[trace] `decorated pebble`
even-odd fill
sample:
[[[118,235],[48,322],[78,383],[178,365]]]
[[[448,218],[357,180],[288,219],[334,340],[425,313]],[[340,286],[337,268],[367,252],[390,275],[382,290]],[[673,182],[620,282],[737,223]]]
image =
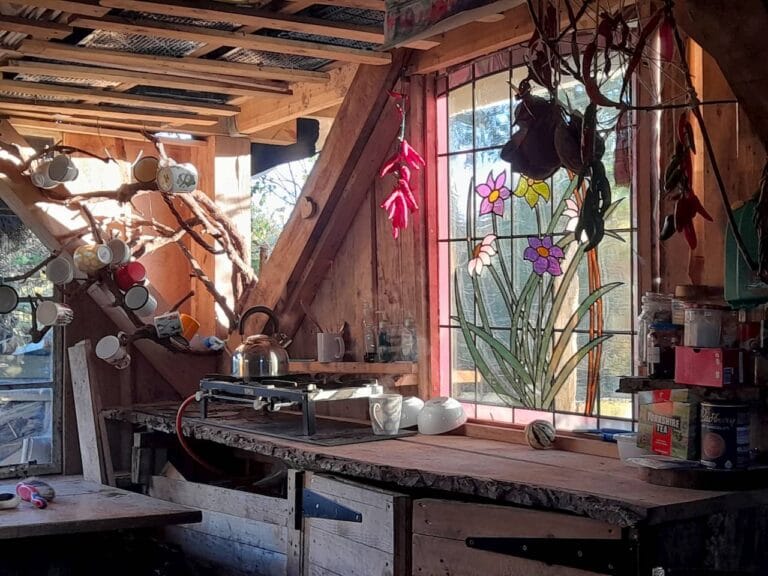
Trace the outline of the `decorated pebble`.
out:
[[[7,509],[12,509],[18,507],[20,502],[20,498],[16,494],[6,493],[0,493],[0,510]]]
[[[38,478],[26,478],[25,483],[29,485],[34,486],[38,493],[44,498],[48,501],[52,501],[55,497],[55,490],[51,485],[44,481]]]
[[[526,441],[533,449],[547,449],[552,448],[556,435],[555,427],[549,422],[544,420],[534,420],[525,426],[524,433]]]

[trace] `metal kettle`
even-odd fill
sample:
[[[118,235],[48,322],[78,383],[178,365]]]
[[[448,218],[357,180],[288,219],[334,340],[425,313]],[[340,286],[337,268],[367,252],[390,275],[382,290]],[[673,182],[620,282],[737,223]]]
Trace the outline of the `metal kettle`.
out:
[[[263,306],[256,306],[247,310],[242,316],[239,323],[239,334],[244,337],[245,322],[252,314],[262,313],[267,315],[272,326],[272,335],[258,334],[245,337],[232,356],[232,376],[247,379],[268,376],[281,376],[289,373],[289,356],[283,344],[284,338],[279,335],[278,321],[274,313],[270,308]]]

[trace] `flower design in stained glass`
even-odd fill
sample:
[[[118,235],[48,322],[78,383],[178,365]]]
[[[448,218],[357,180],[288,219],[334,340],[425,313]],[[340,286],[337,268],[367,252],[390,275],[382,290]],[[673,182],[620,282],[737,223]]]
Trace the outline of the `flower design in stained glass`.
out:
[[[480,215],[488,214],[492,212],[503,217],[504,209],[504,202],[510,195],[510,190],[505,186],[506,180],[506,172],[502,171],[498,176],[494,177],[492,170],[488,175],[486,182],[478,185],[475,190],[478,195],[483,198],[480,208]]]
[[[496,235],[487,235],[480,244],[476,245],[473,250],[472,257],[468,264],[468,271],[470,275],[481,275],[484,266],[488,266],[492,263],[490,257],[496,255],[496,250],[493,244],[496,239]]]
[[[513,193],[517,197],[524,198],[530,207],[533,208],[537,205],[540,197],[546,201],[550,201],[551,193],[549,185],[543,181],[536,181],[523,175],[521,175],[517,186]]]
[[[534,272],[540,276],[548,273],[552,276],[559,276],[563,273],[560,262],[564,257],[563,249],[553,244],[552,236],[548,236],[540,237],[533,236],[528,238],[528,246],[524,251],[523,256],[525,260],[532,262]]]

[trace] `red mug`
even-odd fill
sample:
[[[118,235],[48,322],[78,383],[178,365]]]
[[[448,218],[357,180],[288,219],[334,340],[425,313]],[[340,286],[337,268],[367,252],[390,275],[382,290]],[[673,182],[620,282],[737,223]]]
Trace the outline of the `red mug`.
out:
[[[126,291],[135,285],[142,283],[146,278],[146,269],[140,262],[130,262],[119,267],[115,270],[114,277],[117,285],[122,291]]]

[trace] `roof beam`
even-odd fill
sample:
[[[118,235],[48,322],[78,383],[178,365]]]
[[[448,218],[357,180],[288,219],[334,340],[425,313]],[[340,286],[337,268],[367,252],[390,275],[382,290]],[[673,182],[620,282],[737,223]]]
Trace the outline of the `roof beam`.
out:
[[[111,9],[99,5],[98,0],[81,0],[77,1],[71,0],[24,0],[18,3],[23,5],[60,11],[73,14],[81,14],[96,17],[104,16]]]
[[[46,132],[85,134],[97,135],[103,137],[112,137],[126,140],[143,141],[149,140],[139,131],[124,130],[97,126],[89,126],[80,124],[62,123],[22,117],[16,117],[12,116],[7,119],[21,133]]]
[[[209,104],[183,100],[175,98],[164,98],[122,93],[116,93],[101,89],[71,87],[35,82],[29,82],[10,80],[0,80],[0,90],[38,96],[54,96],[65,97],[75,100],[82,100],[99,104],[104,103],[126,106],[135,106],[145,108],[154,108],[164,110],[220,116],[232,116],[239,112],[239,107],[223,104]]]
[[[338,7],[362,9],[381,11],[385,11],[386,9],[385,0],[328,0],[326,1],[318,1],[313,3]]]
[[[280,145],[285,146],[295,144],[298,140],[298,134],[297,121],[294,119],[272,127],[262,131],[252,133],[248,135],[251,141],[256,143],[274,145]]]
[[[144,121],[162,123],[164,127],[176,124],[186,124],[204,126],[212,126],[218,123],[219,117],[204,116],[177,112],[167,112],[134,108],[114,107],[106,107],[98,105],[55,102],[12,98],[2,98],[0,102],[0,114],[4,111],[28,112],[32,111],[47,112],[54,116],[59,114],[107,119],[127,119],[136,121],[140,123]]]
[[[213,80],[209,74],[204,78],[194,79],[116,69],[21,60],[12,60],[5,64],[0,64],[0,71],[21,74],[32,74],[117,82],[131,82],[139,85],[161,87],[175,89],[201,91],[238,96],[244,96],[255,97],[267,95],[274,97],[290,96],[291,92],[287,85],[277,85],[265,84],[263,88],[256,85],[252,88],[229,83],[227,77],[221,76],[222,81]]]
[[[104,6],[170,16],[229,22],[239,25],[332,37],[381,44],[384,40],[383,31],[377,27],[367,26],[359,26],[306,17],[278,13],[261,10],[247,9],[218,2],[193,2],[174,0],[164,2],[143,0],[101,0],[100,4]]]
[[[228,46],[258,51],[291,54],[309,57],[377,65],[387,64],[392,60],[389,53],[330,45],[320,43],[258,35],[236,31],[224,31],[204,29],[200,27],[161,23],[145,20],[131,21],[113,17],[106,17],[101,19],[85,18],[77,18],[70,23],[76,27],[110,31],[207,43],[215,42]]]
[[[290,120],[310,115],[314,112],[332,107],[342,103],[355,76],[357,65],[348,65],[343,67],[335,69],[330,72],[330,80],[327,85],[297,84],[293,86],[293,93],[292,97],[275,100],[269,98],[251,99],[240,104],[241,111],[235,118],[235,123],[239,132],[247,134],[264,130]]]
[[[61,39],[70,35],[73,31],[71,27],[66,25],[53,22],[38,20],[33,20],[11,16],[3,15],[0,21],[0,30],[19,33],[46,40],[55,39]]]
[[[212,74],[238,77],[242,80],[265,79],[281,80],[291,82],[305,82],[326,83],[329,78],[329,73],[271,67],[223,61],[188,58],[176,58],[137,54],[108,50],[72,46],[35,40],[24,40],[17,50],[21,54],[49,59],[88,64],[94,64],[145,72],[157,73],[188,77],[192,74]]]

